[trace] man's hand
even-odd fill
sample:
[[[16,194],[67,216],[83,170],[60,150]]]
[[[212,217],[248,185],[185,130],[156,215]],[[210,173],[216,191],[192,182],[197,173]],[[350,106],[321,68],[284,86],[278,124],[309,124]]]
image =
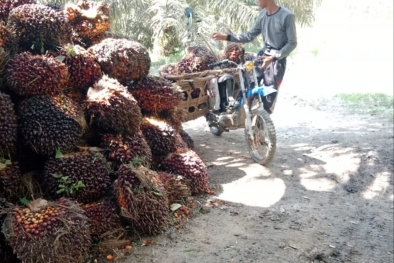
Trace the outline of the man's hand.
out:
[[[260,66],[259,67],[264,69],[268,67],[274,60],[275,58],[271,56],[260,56],[259,58],[263,60],[263,64]]]
[[[227,40],[227,36],[226,34],[216,33],[216,32],[212,34],[212,38],[215,40],[220,40],[224,41]]]

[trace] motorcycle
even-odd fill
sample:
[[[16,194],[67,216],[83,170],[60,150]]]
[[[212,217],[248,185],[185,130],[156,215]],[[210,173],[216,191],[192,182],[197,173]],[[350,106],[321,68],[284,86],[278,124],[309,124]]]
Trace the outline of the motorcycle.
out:
[[[217,136],[221,136],[223,132],[244,128],[245,132],[245,137],[249,152],[253,160],[262,165],[266,165],[271,161],[275,154],[276,148],[276,134],[274,125],[270,117],[269,113],[265,111],[262,98],[277,91],[273,86],[256,85],[258,82],[255,68],[262,62],[259,58],[252,61],[248,61],[238,64],[228,59],[208,65],[211,70],[218,67],[221,68],[227,65],[232,64],[237,67],[232,72],[227,70],[225,74],[211,80],[208,86],[209,103],[209,109],[206,118],[211,133]],[[239,81],[236,81],[235,76],[239,76]]]

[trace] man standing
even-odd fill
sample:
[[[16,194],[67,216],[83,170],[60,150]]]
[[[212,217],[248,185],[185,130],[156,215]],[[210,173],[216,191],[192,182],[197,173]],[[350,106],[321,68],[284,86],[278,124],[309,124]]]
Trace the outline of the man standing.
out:
[[[273,85],[278,90],[283,79],[286,67],[286,57],[297,47],[297,41],[295,21],[295,16],[287,9],[276,4],[274,0],[256,0],[257,4],[262,10],[254,26],[246,33],[230,35],[218,33],[213,33],[212,38],[216,40],[228,41],[240,43],[245,43],[250,42],[260,34],[262,34],[264,45],[263,49],[259,51],[257,55],[263,59],[263,64],[256,69],[259,84],[264,79],[264,85],[269,86]],[[271,114],[273,112],[277,96],[277,92],[263,98],[264,107],[267,112]]]

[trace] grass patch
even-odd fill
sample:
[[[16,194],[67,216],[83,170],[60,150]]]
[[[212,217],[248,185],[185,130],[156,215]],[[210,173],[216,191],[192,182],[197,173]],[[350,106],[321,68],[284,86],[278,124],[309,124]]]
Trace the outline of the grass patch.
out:
[[[352,112],[360,114],[379,115],[383,114],[389,116],[387,117],[394,118],[393,110],[394,104],[394,97],[383,93],[351,93],[349,94],[338,94],[337,96],[340,100],[344,106],[345,106]]]

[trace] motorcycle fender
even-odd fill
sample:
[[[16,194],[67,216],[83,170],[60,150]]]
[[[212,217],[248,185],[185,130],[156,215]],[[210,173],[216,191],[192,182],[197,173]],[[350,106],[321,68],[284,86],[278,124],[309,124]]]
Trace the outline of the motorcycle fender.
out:
[[[209,109],[212,110],[219,110],[220,108],[220,97],[218,85],[218,79],[216,78],[214,78],[210,80],[208,84],[209,105]]]

